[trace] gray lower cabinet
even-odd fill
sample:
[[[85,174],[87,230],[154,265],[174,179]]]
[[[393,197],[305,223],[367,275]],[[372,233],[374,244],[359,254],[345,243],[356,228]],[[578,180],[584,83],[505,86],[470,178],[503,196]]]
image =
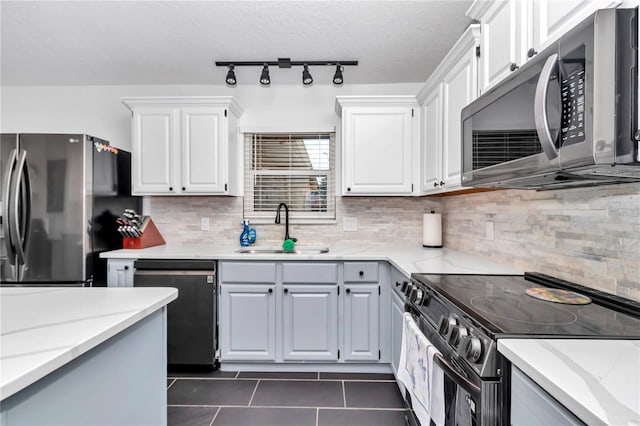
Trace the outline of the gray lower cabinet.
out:
[[[394,372],[397,375],[400,359],[400,355],[402,343],[403,322],[404,308],[404,302],[396,292],[392,290],[391,295],[391,365]]]
[[[511,415],[510,424],[514,426],[559,425],[570,425],[575,426],[584,425],[584,423],[519,369],[513,365],[512,369],[511,388]]]
[[[219,341],[221,362],[244,362],[390,362],[390,356],[387,352],[389,335],[389,288],[381,289],[379,282],[388,280],[388,272],[377,262],[270,262],[250,262],[228,261],[219,263],[220,279],[219,318]]]
[[[294,284],[283,284],[282,295],[282,329],[283,361],[336,361],[338,357],[338,285]]]
[[[108,259],[107,264],[107,287],[133,287],[134,267],[134,259]]]
[[[373,284],[345,283],[343,327],[344,337],[344,361],[376,361],[380,360],[379,329],[379,285]]]
[[[219,327],[221,356],[221,360],[270,361],[276,361],[276,300],[274,284],[227,284],[221,283],[220,288],[219,317]]]

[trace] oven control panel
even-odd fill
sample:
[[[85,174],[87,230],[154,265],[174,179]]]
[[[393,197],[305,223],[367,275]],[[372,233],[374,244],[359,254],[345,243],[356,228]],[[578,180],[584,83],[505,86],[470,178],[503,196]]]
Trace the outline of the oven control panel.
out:
[[[424,318],[423,322],[431,328],[434,333],[442,337],[436,346],[443,344],[447,346],[446,352],[454,352],[479,374],[484,377],[492,377],[497,375],[496,367],[497,347],[496,343],[474,324],[464,313],[451,303],[447,301],[422,283],[412,282],[406,286],[404,293],[407,297],[407,302]],[[442,352],[446,351],[442,348],[438,348]]]

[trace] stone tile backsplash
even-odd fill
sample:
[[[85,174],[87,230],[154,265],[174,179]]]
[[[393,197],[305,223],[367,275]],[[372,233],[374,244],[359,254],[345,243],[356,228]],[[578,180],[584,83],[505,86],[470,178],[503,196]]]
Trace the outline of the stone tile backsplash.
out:
[[[290,224],[290,235],[298,239],[298,244],[332,246],[343,244],[356,244],[360,243],[386,245],[390,242],[401,242],[417,245],[422,243],[422,214],[432,210],[440,211],[441,202],[437,199],[398,197],[336,197],[337,222],[332,224]],[[150,213],[167,242],[182,244],[210,242],[220,244],[239,244],[239,235],[242,230],[243,206],[243,197],[151,197]],[[271,224],[252,224],[257,233],[257,245],[280,245],[284,235],[284,217],[281,225]],[[355,217],[357,221],[357,231],[343,231],[343,217]],[[200,221],[201,217],[208,217],[210,221],[210,231],[200,231]]]
[[[443,213],[443,242],[446,247],[487,257],[523,270],[538,271],[640,301],[640,183],[591,188],[545,191],[504,190],[439,198],[419,197],[337,197],[337,223],[318,225],[290,225],[290,233],[303,245],[373,244],[377,245],[394,244],[421,245],[422,240],[422,214],[431,210]],[[150,211],[166,241],[175,244],[204,243],[238,245],[243,209],[242,197],[151,197]],[[257,224],[258,244],[279,245],[283,236],[283,225]],[[357,217],[358,230],[353,232],[343,231],[343,217]],[[210,231],[200,231],[200,220],[203,216],[210,218]],[[495,240],[487,240],[487,222],[493,222]]]
[[[542,191],[504,190],[444,198],[443,213],[443,239],[445,246],[511,264],[520,269],[537,271],[636,300],[640,300],[640,184],[625,184],[588,188]],[[494,240],[487,240],[487,222],[493,222]]]

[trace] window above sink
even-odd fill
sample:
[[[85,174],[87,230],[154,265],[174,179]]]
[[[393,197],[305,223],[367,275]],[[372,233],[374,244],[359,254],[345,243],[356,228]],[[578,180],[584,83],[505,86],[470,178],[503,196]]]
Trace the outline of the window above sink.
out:
[[[245,181],[244,204],[244,218],[256,223],[272,223],[275,217],[277,205],[283,202],[288,205],[290,212],[290,222],[295,223],[321,223],[334,222],[336,218],[335,185],[335,132],[299,133],[244,133],[244,175]]]

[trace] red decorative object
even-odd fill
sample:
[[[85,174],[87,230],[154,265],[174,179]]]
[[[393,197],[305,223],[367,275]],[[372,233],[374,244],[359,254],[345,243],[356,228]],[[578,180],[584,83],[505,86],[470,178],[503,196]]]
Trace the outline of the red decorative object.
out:
[[[127,237],[123,237],[123,249],[139,249],[166,244],[165,241],[151,218],[147,216],[144,220],[140,229],[143,234],[139,237],[135,238]]]

